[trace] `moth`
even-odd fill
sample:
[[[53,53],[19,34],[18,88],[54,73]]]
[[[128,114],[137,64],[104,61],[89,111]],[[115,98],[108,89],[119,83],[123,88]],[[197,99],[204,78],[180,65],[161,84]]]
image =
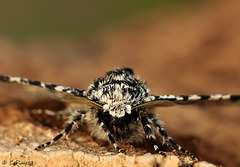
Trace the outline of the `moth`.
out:
[[[66,95],[63,100],[69,101],[75,103],[82,103],[88,106],[85,110],[78,108],[71,112],[68,119],[67,124],[59,134],[49,142],[40,145],[35,148],[37,150],[50,145],[59,140],[61,137],[66,136],[72,131],[74,131],[79,124],[84,123],[87,125],[90,136],[99,141],[108,143],[113,145],[118,152],[125,152],[117,144],[145,143],[143,142],[149,139],[155,151],[162,155],[166,155],[164,151],[162,151],[160,146],[166,146],[172,150],[176,150],[178,153],[190,156],[194,160],[198,160],[195,156],[175,142],[168,134],[163,127],[163,123],[159,115],[151,111],[153,107],[162,106],[169,106],[177,104],[186,104],[199,101],[233,101],[240,100],[240,95],[221,94],[207,95],[152,95],[144,82],[134,76],[133,70],[129,68],[125,68],[121,69],[117,69],[107,72],[105,76],[95,79],[86,90],[79,89],[31,80],[24,78],[0,75],[0,81],[11,83],[16,83],[26,85],[33,85],[53,91],[62,93]],[[160,141],[156,140],[160,137]]]

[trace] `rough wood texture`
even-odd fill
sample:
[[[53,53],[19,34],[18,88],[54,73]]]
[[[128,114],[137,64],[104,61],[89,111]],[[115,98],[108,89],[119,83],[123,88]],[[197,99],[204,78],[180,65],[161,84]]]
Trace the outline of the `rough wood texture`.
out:
[[[44,153],[30,152],[24,153],[20,152],[8,153],[1,153],[1,167],[12,166],[16,165],[17,166],[47,166],[52,167],[59,166],[57,167],[76,166],[85,167],[85,166],[89,167],[93,166],[96,167],[121,166],[134,167],[138,166],[147,167],[157,166],[166,167],[179,167],[179,165],[183,164],[177,157],[173,156],[169,156],[163,159],[161,157],[154,155],[148,155],[148,154],[140,156],[129,156],[121,154],[115,155],[102,155],[98,156],[91,154],[87,154],[82,152],[78,152],[74,153],[71,151],[55,151],[57,152]],[[216,167],[216,166],[203,161],[194,164],[193,167]]]
[[[57,134],[57,130],[50,130],[38,123],[33,123],[28,115],[24,115],[24,113],[15,109],[11,109],[11,104],[10,106],[4,107],[0,110],[1,116],[1,122],[3,126],[0,129],[1,140],[0,143],[0,166],[12,166],[16,165],[21,166],[57,166],[61,167],[68,166],[93,166],[97,167],[104,166],[130,166],[128,167],[137,166],[152,166],[173,167],[185,164],[193,164],[193,163],[188,157],[172,155],[170,154],[166,157],[156,154],[152,154],[143,148],[135,148],[132,146],[123,146],[122,148],[126,149],[126,154],[121,153],[117,154],[113,147],[102,147],[93,141],[91,139],[87,134],[83,132],[82,135],[71,135],[71,139],[67,140],[62,140],[50,147],[48,147],[41,151],[32,150],[39,144],[49,140]],[[198,165],[200,167],[210,167],[213,165],[203,162],[199,162],[194,164],[194,166]]]

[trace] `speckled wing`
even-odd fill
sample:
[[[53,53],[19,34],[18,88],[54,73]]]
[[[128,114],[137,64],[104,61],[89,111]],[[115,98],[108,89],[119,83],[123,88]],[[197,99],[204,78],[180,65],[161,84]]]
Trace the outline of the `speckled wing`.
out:
[[[239,101],[240,99],[240,95],[221,94],[214,94],[212,95],[165,95],[157,96],[151,95],[144,99],[144,103],[141,104],[133,107],[133,109],[136,108],[143,108],[152,107],[159,106],[157,107],[166,106],[171,106],[181,104],[194,104],[197,102],[201,102],[205,101],[210,102],[232,102]]]
[[[96,102],[90,100],[84,97],[80,97],[68,95],[63,98],[61,99],[60,100],[67,103],[75,103],[81,105],[86,105],[100,109],[104,108],[103,107],[102,105]]]
[[[38,87],[43,88],[46,90],[52,91],[58,93],[63,93],[63,96],[58,96],[60,97],[55,96],[56,98],[57,99],[58,99],[65,102],[69,102],[81,104],[86,104],[97,108],[101,108],[103,107],[99,104],[90,100],[86,97],[86,92],[87,91],[78,89],[65,86],[57,85],[54,84],[37,81],[31,80],[24,78],[8,76],[0,75],[0,81],[10,83],[17,83],[23,85],[37,86]]]

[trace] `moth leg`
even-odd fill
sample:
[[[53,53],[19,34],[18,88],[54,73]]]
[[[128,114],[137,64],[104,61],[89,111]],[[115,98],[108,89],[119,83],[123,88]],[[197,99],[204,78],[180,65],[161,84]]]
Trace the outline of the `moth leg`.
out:
[[[84,118],[84,117],[86,113],[87,112],[82,112],[74,118],[72,122],[67,125],[59,134],[50,141],[44,144],[40,145],[35,148],[35,150],[39,150],[41,148],[48,146],[52,144],[61,138],[62,136],[67,135],[68,135],[70,131],[74,129],[74,128],[81,119]]]
[[[112,136],[111,133],[107,127],[105,121],[104,122],[103,118],[100,117],[99,122],[100,120],[100,125],[103,129],[106,134],[107,132],[107,135],[109,139],[115,148],[116,150],[117,148],[118,152],[123,152],[121,153],[126,152],[120,148]]]
[[[162,126],[159,122],[159,121],[153,118],[152,119],[153,125],[157,128],[160,134],[163,138],[163,145],[165,142],[169,142],[174,149],[179,152],[190,156],[193,160],[198,161],[198,159],[191,153],[187,150],[184,149],[178,144],[170,137]]]
[[[156,141],[156,137],[153,128],[154,130],[154,126],[151,120],[146,118],[147,117],[141,117],[141,121],[146,135],[146,138],[151,140],[152,143],[155,151],[156,151],[160,154],[164,156],[166,156],[166,154],[164,152],[160,150],[158,145]]]

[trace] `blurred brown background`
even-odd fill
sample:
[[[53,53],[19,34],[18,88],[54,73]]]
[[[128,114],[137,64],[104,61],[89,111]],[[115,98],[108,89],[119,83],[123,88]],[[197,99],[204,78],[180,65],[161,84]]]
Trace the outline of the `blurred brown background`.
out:
[[[43,3],[33,2],[25,0],[20,2],[4,2],[0,7],[0,74],[19,76],[37,80],[79,88],[86,89],[92,80],[117,67],[130,67],[134,69],[136,75],[148,83],[150,89],[153,94],[204,94],[223,93],[240,94],[240,2],[236,0],[220,1],[172,1],[171,3],[150,1],[130,1],[117,4],[106,0],[101,2],[96,1],[81,3],[76,1],[52,3],[54,2]],[[159,113],[166,124],[166,128],[178,143],[198,156],[202,160],[225,166],[240,166],[240,105],[213,105],[201,107],[185,106],[166,108],[158,108],[154,111]],[[8,97],[6,88],[1,83],[0,98]],[[5,125],[0,122],[0,127]]]

